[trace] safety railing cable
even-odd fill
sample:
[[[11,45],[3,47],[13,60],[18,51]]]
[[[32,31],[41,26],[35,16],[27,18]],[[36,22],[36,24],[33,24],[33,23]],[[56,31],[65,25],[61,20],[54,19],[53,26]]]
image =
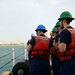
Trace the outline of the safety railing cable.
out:
[[[5,68],[3,67],[10,63],[13,59],[11,59],[11,60],[7,62],[7,63],[0,67],[0,69]]]
[[[1,69],[5,67],[7,65],[12,61],[15,59],[16,59],[24,54],[24,52],[22,53],[13,59],[13,58],[6,63],[2,66],[0,68]],[[13,51],[14,47],[12,50],[12,51],[0,57],[0,59],[7,56],[13,52],[14,50]],[[23,59],[24,59],[24,58],[23,57]]]
[[[5,57],[12,53],[12,51],[7,54],[0,57],[0,59]]]
[[[23,51],[23,53],[19,55],[16,57],[14,58],[16,59],[25,53]]]
[[[0,68],[1,70],[3,68],[12,61],[14,60],[12,59],[6,63],[1,67]],[[23,53],[24,55],[24,52],[21,54],[14,58],[16,59],[22,55]]]

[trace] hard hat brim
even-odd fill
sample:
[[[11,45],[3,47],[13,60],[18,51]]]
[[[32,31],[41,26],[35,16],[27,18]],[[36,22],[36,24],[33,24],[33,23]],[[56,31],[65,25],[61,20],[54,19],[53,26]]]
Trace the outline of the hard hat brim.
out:
[[[54,26],[57,27],[61,27],[59,26]]]
[[[58,18],[58,20],[64,19],[68,19],[75,20],[75,18]]]
[[[39,29],[34,30],[37,31],[42,31],[47,32],[47,30]]]

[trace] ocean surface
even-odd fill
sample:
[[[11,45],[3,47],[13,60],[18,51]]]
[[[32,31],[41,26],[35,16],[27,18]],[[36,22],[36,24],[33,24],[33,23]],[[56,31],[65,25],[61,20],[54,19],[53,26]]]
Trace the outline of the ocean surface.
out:
[[[25,46],[23,45],[8,45],[10,46],[6,45],[4,46],[0,46],[0,75],[4,72],[7,71],[12,71],[13,65],[13,60],[12,62],[13,58],[12,60],[13,53],[12,55],[12,50],[14,47],[14,52],[15,60],[15,64],[21,61],[25,60]],[[26,51],[26,56],[27,58],[28,54]]]

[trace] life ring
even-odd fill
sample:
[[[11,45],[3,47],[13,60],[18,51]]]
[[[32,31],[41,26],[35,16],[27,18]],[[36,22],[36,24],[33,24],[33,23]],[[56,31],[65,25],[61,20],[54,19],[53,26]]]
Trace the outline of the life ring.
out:
[[[13,75],[29,75],[29,61],[24,61],[26,62],[18,62],[18,63],[14,65],[13,70],[12,68]]]

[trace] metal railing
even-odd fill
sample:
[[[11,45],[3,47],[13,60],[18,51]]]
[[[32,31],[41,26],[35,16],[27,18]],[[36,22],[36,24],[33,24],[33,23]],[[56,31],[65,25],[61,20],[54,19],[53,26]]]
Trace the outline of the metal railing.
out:
[[[6,57],[7,55],[8,57],[11,53],[12,57],[8,62],[4,62],[6,63],[4,64],[0,67],[0,71],[2,68],[6,68],[4,67],[9,64],[11,61],[13,65],[12,68],[15,64],[16,59],[23,55],[24,53],[24,59],[23,57],[24,60],[28,59],[27,56],[26,46],[24,49],[24,52],[17,56],[15,56],[15,50],[16,49],[12,48],[12,51],[7,53],[7,54],[4,55],[0,57],[0,60]]]

